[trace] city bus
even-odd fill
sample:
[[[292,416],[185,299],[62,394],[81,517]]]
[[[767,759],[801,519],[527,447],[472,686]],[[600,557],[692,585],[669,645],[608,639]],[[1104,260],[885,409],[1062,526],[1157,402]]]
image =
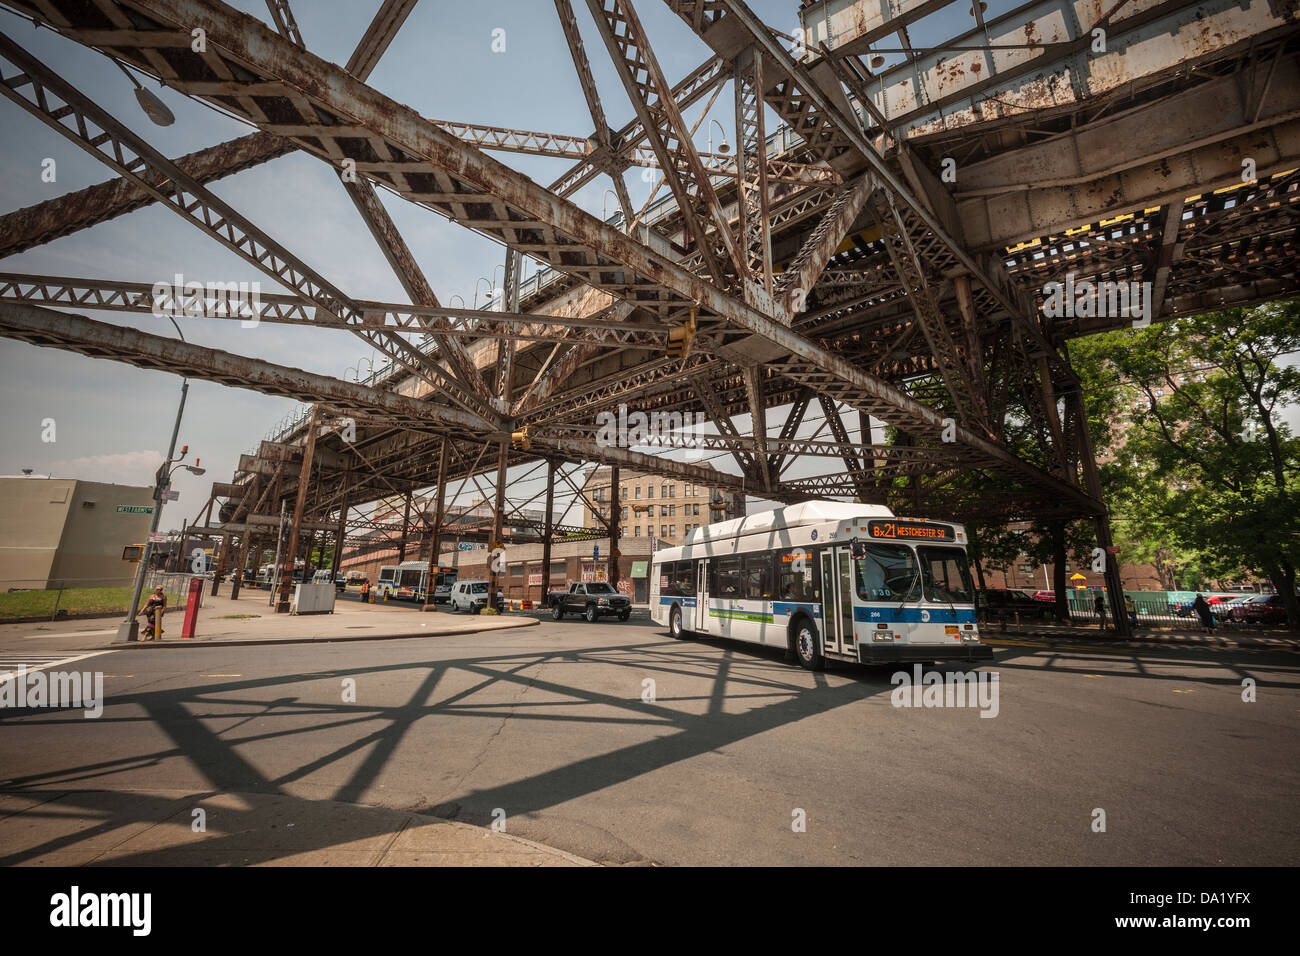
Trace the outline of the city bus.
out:
[[[653,555],[650,586],[651,617],[678,638],[688,635],[723,637],[790,650],[801,667],[818,671],[827,659],[866,663],[939,662],[947,660],[974,662],[992,659],[992,648],[980,643],[964,526],[955,523],[897,517],[885,506],[812,501],[695,528],[681,546],[659,550]]]
[[[456,582],[457,568],[437,566],[431,569],[428,561],[407,561],[396,566],[393,581],[393,598],[427,601],[426,590],[432,580],[433,592],[434,603],[446,603],[449,599],[451,587]]]

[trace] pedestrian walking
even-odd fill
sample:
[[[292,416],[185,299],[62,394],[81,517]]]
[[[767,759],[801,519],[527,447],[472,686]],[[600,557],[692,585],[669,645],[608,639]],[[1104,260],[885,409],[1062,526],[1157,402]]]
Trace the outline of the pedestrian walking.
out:
[[[1136,631],[1138,626],[1137,619],[1137,613],[1133,596],[1125,594],[1125,605],[1130,625],[1132,631]]]
[[[1099,590],[1095,592],[1094,609],[1098,616],[1099,620],[1099,629],[1104,631],[1106,627],[1106,607],[1103,592]]]
[[[159,584],[135,616],[144,615],[147,623],[142,640],[161,640],[162,634],[162,619],[167,603],[163,587]]]
[[[1199,592],[1195,598],[1192,605],[1193,609],[1198,616],[1202,626],[1203,632],[1213,633],[1215,625],[1214,619],[1209,604]]]

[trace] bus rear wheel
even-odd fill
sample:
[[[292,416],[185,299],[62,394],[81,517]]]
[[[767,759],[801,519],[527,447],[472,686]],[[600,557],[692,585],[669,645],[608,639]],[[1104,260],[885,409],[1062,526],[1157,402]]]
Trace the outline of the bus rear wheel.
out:
[[[682,614],[680,606],[674,605],[670,613],[670,630],[671,636],[675,639],[682,639],[683,635]]]
[[[802,668],[812,671],[818,671],[823,668],[824,660],[820,650],[818,633],[815,626],[806,618],[800,618],[794,626],[793,640],[795,657]]]

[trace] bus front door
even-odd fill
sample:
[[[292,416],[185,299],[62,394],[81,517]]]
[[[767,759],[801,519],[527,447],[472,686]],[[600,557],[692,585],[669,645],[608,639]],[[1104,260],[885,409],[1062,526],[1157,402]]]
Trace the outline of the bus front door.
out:
[[[706,560],[698,560],[697,565],[697,573],[696,600],[692,618],[693,622],[692,629],[698,633],[708,633],[708,598],[706,564]]]
[[[824,650],[831,653],[850,654],[855,653],[853,610],[853,590],[851,559],[849,549],[844,547],[827,548],[821,555],[822,598],[824,613],[822,625]]]

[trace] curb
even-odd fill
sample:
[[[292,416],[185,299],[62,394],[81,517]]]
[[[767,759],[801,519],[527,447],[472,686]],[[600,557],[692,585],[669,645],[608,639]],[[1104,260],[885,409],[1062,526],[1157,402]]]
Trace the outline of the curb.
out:
[[[248,639],[197,641],[192,639],[164,641],[111,642],[86,648],[76,648],[72,650],[141,649],[186,649],[212,647],[269,646],[275,645],[335,643],[454,636],[500,631],[540,625],[540,621],[520,618],[509,627],[499,627],[487,629],[460,628],[432,633],[426,630],[363,636],[345,636],[308,638]]]
[[[1178,646],[1214,649],[1229,649],[1242,648],[1287,651],[1294,652],[1300,649],[1300,643],[1291,638],[1261,638],[1244,636],[1237,638],[1218,637],[1207,640],[1191,640],[1184,638],[1153,636],[1141,636],[1128,639],[1032,631],[1014,633],[981,634],[981,641],[992,645],[997,643],[999,638],[1009,640],[1028,638],[1050,641],[1066,641],[1083,642],[1100,646],[1125,646],[1137,644]]]

